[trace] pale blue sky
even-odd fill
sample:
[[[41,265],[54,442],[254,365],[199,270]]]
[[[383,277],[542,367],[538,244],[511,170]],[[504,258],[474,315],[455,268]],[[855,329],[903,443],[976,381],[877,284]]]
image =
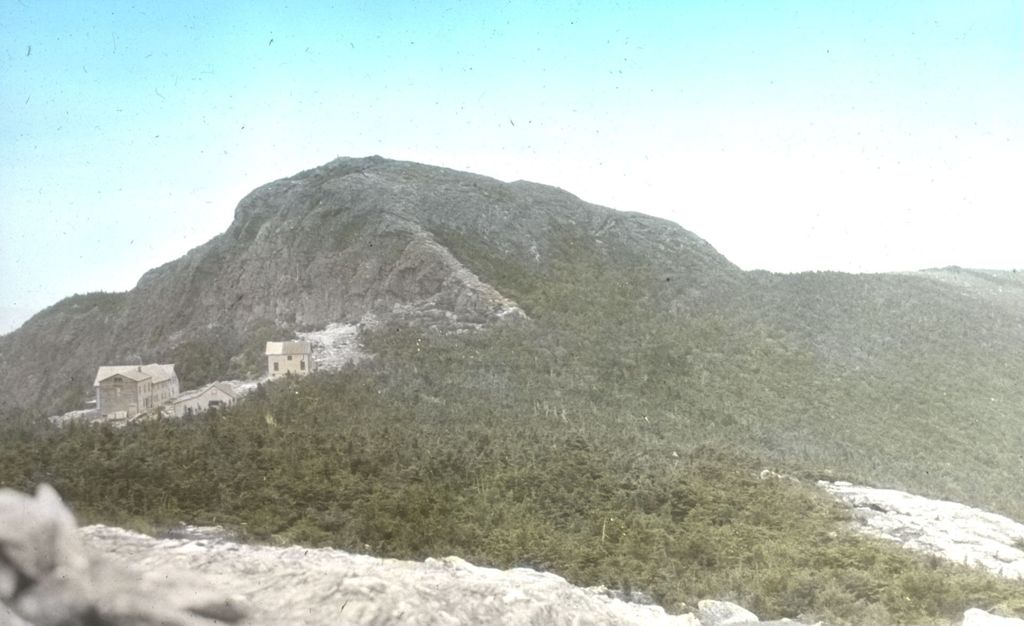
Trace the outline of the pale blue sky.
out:
[[[950,265],[999,268],[1024,267],[1024,176],[1024,2],[681,2],[636,3],[480,2],[129,2],[0,0],[0,333],[6,311],[32,312],[75,292],[130,289],[145,270],[177,257],[227,228],[238,200],[256,186],[339,157],[375,154],[469,170],[506,180],[525,179],[561,186],[590,202],[667,217],[694,231],[744,269],[883,271]]]

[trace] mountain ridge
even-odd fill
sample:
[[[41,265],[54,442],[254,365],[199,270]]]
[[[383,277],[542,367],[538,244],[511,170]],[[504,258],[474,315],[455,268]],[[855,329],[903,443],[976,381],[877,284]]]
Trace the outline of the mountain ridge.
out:
[[[372,158],[342,159],[257,188],[238,204],[235,219],[226,231],[177,260],[149,271],[131,293],[74,296],[38,315],[19,331],[0,338],[0,408],[55,412],[82,407],[98,365],[122,362],[175,362],[184,389],[218,379],[253,377],[264,369],[263,343],[373,314],[387,329],[394,322],[443,331],[507,325],[523,327],[459,341],[488,343],[493,363],[470,366],[466,352],[437,339],[438,361],[407,369],[415,355],[393,341],[413,341],[410,334],[365,336],[384,356],[376,365],[409,412],[428,410],[416,404],[473,369],[498,371],[449,388],[511,411],[578,415],[661,416],[705,437],[744,440],[774,462],[798,461],[816,468],[873,468],[850,476],[868,484],[888,484],[1014,514],[1024,509],[1010,480],[1020,461],[1013,450],[1024,445],[1023,391],[1017,381],[1024,365],[1024,292],[1024,282],[1014,276],[951,268],[911,274],[773,273],[741,271],[702,239],[670,221],[588,204],[560,189],[532,183],[508,183],[443,168]],[[991,466],[997,478],[974,488],[964,476]],[[973,469],[960,475],[941,455],[956,455]]]
[[[589,205],[557,189],[496,181],[427,166],[379,160],[345,159],[260,188],[244,200],[229,231],[173,263],[153,270],[135,293],[77,295],[55,306],[15,337],[19,367],[14,372],[10,336],[0,340],[0,392],[48,389],[50,401],[82,401],[98,358],[177,362],[183,386],[265,367],[262,342],[300,335],[323,320],[349,322],[368,311],[385,318],[359,329],[360,351],[374,355],[357,366],[266,383],[231,407],[193,418],[60,428],[27,411],[0,409],[2,481],[24,490],[43,480],[55,486],[85,519],[145,528],[183,520],[228,524],[255,540],[325,545],[404,558],[454,554],[495,566],[550,568],[581,584],[649,590],[662,604],[731,594],[759,615],[795,617],[810,610],[849,623],[918,623],[963,611],[965,597],[1016,598],[971,573],[952,577],[925,561],[906,561],[842,534],[842,515],[809,489],[771,475],[882,486],[970,504],[1023,520],[1024,387],[1024,313],[1013,305],[1024,293],[1014,277],[952,268],[924,275],[742,272],[693,233],[669,222]],[[73,375],[86,380],[75,395]]]
[[[90,392],[85,383],[96,366],[110,361],[163,358],[184,342],[216,338],[234,358],[253,329],[325,327],[329,323],[358,320],[366,314],[413,319],[441,325],[477,324],[523,314],[515,302],[481,279],[453,253],[453,242],[468,239],[504,260],[541,267],[559,243],[549,233],[563,231],[583,240],[597,234],[608,240],[608,247],[626,248],[640,244],[667,267],[681,256],[672,251],[693,249],[686,271],[698,278],[710,268],[739,276],[739,271],[702,240],[669,221],[588,204],[561,189],[533,183],[504,183],[488,177],[377,157],[343,158],[258,187],[239,202],[228,230],[176,259],[146,272],[131,291],[105,297],[103,311],[81,310],[83,304],[98,299],[67,299],[39,313],[0,342],[0,406],[33,406],[51,411],[70,407]],[[54,355],[40,361],[38,354]]]

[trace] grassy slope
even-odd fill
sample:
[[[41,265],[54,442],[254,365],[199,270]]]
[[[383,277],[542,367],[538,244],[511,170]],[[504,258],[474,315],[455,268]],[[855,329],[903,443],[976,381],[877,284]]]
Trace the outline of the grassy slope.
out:
[[[833,505],[798,486],[753,478],[767,464],[811,476],[823,472],[981,503],[1021,517],[1022,487],[1014,477],[1022,430],[1011,407],[1022,405],[1011,381],[1020,357],[1004,348],[1018,340],[1013,327],[937,284],[927,288],[909,279],[809,275],[787,279],[752,275],[744,290],[692,292],[663,285],[663,273],[622,249],[610,254],[579,233],[566,231],[541,275],[466,240],[437,236],[484,279],[521,303],[534,321],[452,336],[391,325],[367,338],[376,359],[356,370],[273,385],[223,415],[126,428],[79,428],[30,434],[35,427],[7,419],[0,457],[0,482],[25,488],[43,479],[56,485],[86,519],[157,525],[180,520],[238,525],[256,539],[324,544],[400,557],[458,554],[479,563],[552,568],[575,582],[645,590],[666,606],[710,596],[736,599],[764,617],[810,614],[836,621],[883,622],[952,619],[967,606],[1024,605],[1020,587],[835,532],[843,516]]]
[[[737,286],[689,299],[664,287],[657,269],[622,249],[605,255],[579,238],[568,238],[574,245],[551,263],[542,281],[492,252],[466,244],[451,246],[482,277],[513,297],[544,327],[527,351],[566,342],[553,360],[567,375],[555,388],[563,395],[575,385],[601,388],[599,404],[625,414],[675,422],[695,439],[746,448],[771,461],[966,502],[1024,519],[1024,482],[1019,480],[1024,446],[1024,390],[1018,376],[1024,369],[1024,314],[1007,303],[1024,296],[1023,281],[1002,278],[992,290],[919,276],[819,273],[784,276],[752,272]],[[573,408],[584,414],[589,410],[585,402]]]

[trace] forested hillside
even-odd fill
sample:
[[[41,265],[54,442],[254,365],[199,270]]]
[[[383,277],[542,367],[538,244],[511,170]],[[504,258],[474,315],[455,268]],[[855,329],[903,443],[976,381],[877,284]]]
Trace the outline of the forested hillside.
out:
[[[0,485],[28,489],[38,482],[51,482],[86,519],[153,529],[179,521],[228,525],[259,541],[326,544],[369,553],[416,558],[452,554],[483,564],[548,568],[576,582],[645,591],[667,607],[703,597],[731,598],[764,617],[811,615],[843,622],[925,621],[957,616],[966,607],[1023,601],[1018,587],[848,536],[839,510],[808,486],[818,477],[842,478],[956,500],[1024,519],[1024,393],[1019,382],[1024,362],[1024,286],[1014,275],[951,269],[901,275],[776,274],[740,271],[698,237],[669,222],[589,205],[560,190],[379,159],[344,159],[259,189],[241,204],[229,232],[146,277],[132,293],[75,296],[0,339],[0,373],[5,393],[0,430]],[[381,321],[360,338],[371,358],[344,370],[266,385],[232,409],[186,420],[56,429],[41,420],[47,401],[18,403],[17,398],[69,398],[59,373],[141,350],[177,362],[182,379],[194,383],[259,371],[261,342],[370,313]],[[140,344],[115,344],[137,325],[139,315],[155,323]],[[53,372],[24,356],[41,349],[71,364]],[[802,477],[802,484],[758,480],[764,467]],[[272,252],[285,259],[276,267],[260,260]],[[199,303],[179,320],[173,310]]]
[[[848,514],[804,477],[804,483],[758,477],[766,462],[724,435],[709,445],[683,424],[631,414],[620,421],[603,412],[582,416],[569,405],[538,404],[528,412],[463,391],[501,376],[494,369],[473,385],[469,380],[396,390],[392,373],[371,367],[272,383],[231,410],[193,418],[147,422],[117,430],[93,426],[49,427],[7,421],[1,428],[0,466],[5,483],[20,488],[46,481],[58,487],[85,522],[102,521],[154,533],[180,522],[227,525],[250,540],[278,544],[329,545],[356,552],[416,559],[456,554],[474,563],[504,567],[523,566],[559,573],[575,583],[643,593],[673,612],[706,596],[733,599],[766,618],[801,616],[838,623],[917,623],[953,619],[973,605],[1018,610],[1024,605],[1020,584],[905,552],[894,545],[852,535],[844,526]],[[387,341],[412,339],[398,330]]]

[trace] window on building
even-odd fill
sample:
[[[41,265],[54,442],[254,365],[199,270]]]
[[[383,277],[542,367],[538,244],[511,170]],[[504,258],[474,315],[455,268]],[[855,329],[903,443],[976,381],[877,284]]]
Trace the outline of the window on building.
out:
[[[273,365],[273,369],[275,372],[279,371],[279,364],[278,362],[274,362]]]
[[[304,359],[302,360],[300,360],[300,370],[305,370],[306,368],[306,363]]]
[[[291,361],[292,359],[292,355],[288,355],[287,358],[288,361]]]

